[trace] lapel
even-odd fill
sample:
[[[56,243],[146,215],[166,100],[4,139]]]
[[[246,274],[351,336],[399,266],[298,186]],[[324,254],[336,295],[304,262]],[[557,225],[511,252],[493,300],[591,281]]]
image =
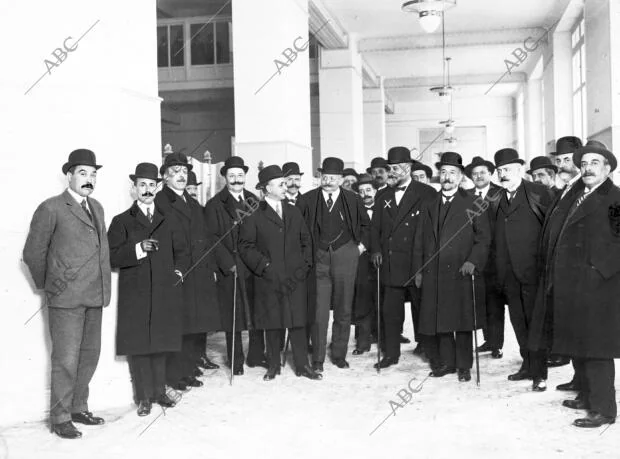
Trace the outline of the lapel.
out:
[[[79,203],[77,203],[67,189],[63,194],[67,205],[68,205],[71,212],[80,220],[87,225],[98,230],[99,231],[94,222],[91,222]],[[92,205],[90,207],[94,219],[94,210]],[[95,218],[95,222],[97,221]]]
[[[460,189],[455,193],[443,223],[442,230],[446,227],[448,223],[454,216],[459,215],[466,215],[466,208],[465,201]],[[441,200],[441,193],[439,193],[440,198]]]
[[[394,220],[393,229],[397,227],[413,206],[417,204],[421,198],[420,194],[414,192],[414,187],[416,182],[412,180],[405,191],[400,203]]]
[[[149,228],[151,225],[147,218],[139,207],[136,200],[134,202],[129,212],[131,216],[135,218],[137,222],[141,224],[144,228]]]
[[[229,215],[233,221],[237,221],[236,203],[234,198],[228,189],[225,187],[220,193],[220,199],[222,203],[224,208]]]
[[[285,231],[285,233],[288,233],[290,226],[292,222],[291,211],[293,206],[294,205],[283,202],[286,200],[282,200],[282,209]]]
[[[284,223],[283,221],[266,201],[262,201],[261,204],[261,208],[266,218],[274,223],[280,227],[284,227]],[[283,217],[284,215],[284,209],[283,211]]]
[[[579,207],[575,210],[571,216],[569,216],[567,224],[573,224],[595,211],[599,208],[604,198],[604,195],[607,195],[612,183],[609,178],[587,197]]]
[[[428,207],[430,215],[431,223],[436,242],[438,239],[438,223],[439,211],[442,200],[441,193],[436,193],[438,194],[434,197],[434,201]]]
[[[171,203],[171,207],[191,220],[191,210],[189,201],[186,195],[187,202],[184,202],[182,198],[178,195],[171,189],[165,185],[164,191],[167,195]]]
[[[395,195],[393,188],[389,188],[382,193],[380,201],[380,210],[386,210],[392,221],[396,218],[396,215],[398,211],[398,207],[396,206]]]
[[[522,206],[526,201],[525,192],[526,194],[524,182],[523,181],[517,189],[517,193],[513,198],[511,203],[509,204],[507,200],[507,193],[506,191],[504,201],[506,205],[505,211],[506,216],[510,215]]]

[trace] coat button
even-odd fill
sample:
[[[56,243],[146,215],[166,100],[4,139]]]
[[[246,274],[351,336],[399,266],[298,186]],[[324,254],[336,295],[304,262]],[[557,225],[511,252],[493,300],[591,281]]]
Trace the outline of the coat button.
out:
[[[281,229],[280,227],[279,232],[282,232],[282,228]]]
[[[392,250],[389,250],[389,252],[387,252],[391,255],[392,254]]]
[[[410,223],[405,223],[405,226],[408,226],[409,224]]]

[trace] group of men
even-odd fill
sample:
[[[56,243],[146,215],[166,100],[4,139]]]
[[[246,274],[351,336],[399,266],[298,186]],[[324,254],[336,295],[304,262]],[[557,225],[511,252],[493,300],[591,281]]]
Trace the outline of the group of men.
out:
[[[149,415],[153,402],[169,408],[176,403],[165,394],[166,385],[179,390],[201,386],[202,369],[218,368],[206,355],[208,332],[225,331],[227,363],[233,375],[244,375],[243,365],[265,367],[264,381],[273,380],[281,371],[281,351],[291,345],[296,376],[321,380],[326,357],[340,370],[350,367],[347,358],[351,324],[356,324],[354,356],[364,355],[375,341],[380,352],[377,370],[399,364],[406,302],[410,302],[416,347],[413,353],[428,359],[433,378],[456,373],[460,382],[470,381],[473,356],[472,333],[483,327],[486,342],[477,350],[502,358],[505,304],[508,309],[523,361],[519,370],[507,378],[513,381],[533,379],[533,391],[545,391],[548,367],[573,359],[574,380],[557,388],[578,391],[577,399],[563,401],[566,407],[589,410],[587,416],[574,421],[578,427],[597,427],[615,421],[614,358],[620,357],[620,314],[615,302],[620,287],[620,191],[609,178],[618,162],[602,143],[567,137],[558,139],[554,165],[546,156],[532,159],[528,172],[533,181],[523,179],[523,161],[513,148],[496,151],[493,163],[476,156],[466,167],[458,153],[444,152],[437,163],[440,191],[428,185],[434,170],[412,159],[408,147],[391,147],[386,158],[374,158],[364,175],[345,168],[341,158],[327,157],[319,168],[320,186],[305,193],[300,192],[302,172],[296,162],[264,167],[258,173],[260,197],[246,189],[247,167],[241,157],[229,157],[220,171],[227,185],[203,206],[188,192],[198,183],[185,154],[167,154],[161,167],[141,162],[129,176],[136,200],[128,210],[114,217],[107,233],[102,206],[92,197],[99,167],[92,150],[73,150],[62,169],[68,180],[67,191],[42,203],[34,214],[23,254],[37,288],[45,291],[52,347],[50,418],[53,432],[63,438],[78,438],[82,435],[72,422],[97,426],[105,421],[88,411],[88,386],[99,360],[102,310],[110,302],[110,270],[119,269],[116,353],[127,356],[139,416]],[[461,188],[465,175],[476,185],[471,191]],[[247,356],[242,348],[242,330],[249,333]],[[331,342],[327,342],[330,310],[333,310]],[[495,170],[500,184],[490,182]],[[565,187],[554,187],[561,177]]]

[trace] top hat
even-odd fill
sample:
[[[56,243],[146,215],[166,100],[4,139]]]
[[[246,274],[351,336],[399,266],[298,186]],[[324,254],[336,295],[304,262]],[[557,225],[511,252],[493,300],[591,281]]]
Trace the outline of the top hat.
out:
[[[578,137],[572,136],[566,136],[557,140],[556,145],[556,151],[551,153],[554,156],[574,153],[578,149],[582,147],[582,141]]]
[[[366,172],[370,174],[373,168],[382,168],[386,170],[388,169],[388,165],[387,160],[381,157],[376,157],[371,160],[370,167],[366,169]]]
[[[558,169],[553,163],[552,165],[550,158],[546,156],[539,156],[534,158],[530,162],[530,170],[527,171],[527,174],[532,175],[532,172],[541,168],[550,169],[557,173]]]
[[[130,180],[135,182],[137,178],[142,178],[154,180],[159,183],[162,179],[159,176],[157,166],[154,164],[146,162],[138,164],[135,169],[135,173],[129,175]]]
[[[436,168],[439,169],[445,165],[454,166],[460,168],[463,172],[464,168],[462,162],[462,158],[460,154],[453,152],[444,152],[441,156],[440,161],[435,164]]]
[[[412,171],[416,171],[420,170],[424,171],[428,179],[432,178],[433,174],[431,167],[417,160],[413,162]]]
[[[388,150],[388,156],[387,163],[389,164],[412,163],[413,161],[410,155],[410,150],[406,147],[400,146],[396,146],[398,147],[393,147]]]
[[[472,175],[473,169],[480,166],[484,166],[488,168],[490,174],[493,174],[495,170],[495,166],[491,161],[486,160],[479,156],[475,156],[470,164],[465,167],[465,173],[467,177],[471,179]]]
[[[510,148],[504,148],[496,152],[494,156],[495,166],[498,168],[507,164],[516,163],[523,165],[525,162],[524,160],[519,158],[518,152],[514,149]]]
[[[197,182],[197,177],[194,171],[189,171],[188,176],[187,186],[197,186],[201,184],[203,183],[201,182]]]
[[[96,170],[103,166],[96,164],[96,159],[95,154],[91,150],[85,149],[78,149],[71,152],[69,156],[68,160],[62,167],[62,171],[64,175],[74,166],[81,165],[93,166]]]
[[[345,168],[343,171],[342,175],[345,176],[353,176],[357,178],[358,178],[359,174],[352,168]]]
[[[187,167],[188,171],[192,170],[193,166],[189,163],[186,155],[182,153],[172,153],[165,156],[164,160],[164,164],[160,168],[160,174],[163,175],[166,170],[170,167],[179,165]]]
[[[342,160],[338,158],[332,157],[326,157],[322,163],[322,167],[317,169],[321,174],[326,174],[343,175],[344,168],[344,164]]]
[[[265,167],[259,171],[258,178],[259,182],[256,186],[257,189],[264,187],[270,180],[284,177],[282,169],[277,165],[270,165]]]
[[[303,175],[297,162],[286,162],[282,167],[282,171],[284,175],[284,176],[297,175]]]
[[[610,165],[612,173],[616,169],[617,165],[617,160],[614,154],[608,150],[606,146],[601,142],[594,140],[589,140],[586,145],[578,149],[574,152],[573,159],[573,163],[579,168],[581,161],[583,155],[589,153],[595,153],[604,156],[608,161]]]
[[[225,176],[228,169],[235,168],[240,168],[247,173],[249,167],[244,164],[243,158],[236,156],[231,156],[225,160],[224,164],[220,170],[220,175]]]

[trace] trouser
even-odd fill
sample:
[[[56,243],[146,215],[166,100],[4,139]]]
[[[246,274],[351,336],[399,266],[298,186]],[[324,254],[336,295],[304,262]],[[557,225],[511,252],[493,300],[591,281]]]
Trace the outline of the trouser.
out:
[[[133,379],[135,397],[137,401],[155,399],[165,394],[166,370],[166,355],[163,353],[153,353],[155,354],[135,355],[131,355],[127,357],[128,362]]]
[[[247,357],[249,362],[257,362],[262,360],[265,352],[265,345],[264,330],[249,330],[249,337]],[[243,365],[244,357],[241,332],[235,332],[235,366],[238,367]],[[231,362],[232,350],[232,332],[226,332],[226,341],[228,362]]]
[[[51,424],[63,423],[71,420],[71,414],[88,410],[89,384],[94,374],[99,359],[101,343],[101,329],[102,307],[80,307],[66,308],[49,307],[49,327],[52,347],[51,360],[50,417]]]
[[[166,365],[166,380],[169,385],[176,385],[182,378],[193,377],[193,372],[204,349],[203,344],[206,340],[206,334],[184,334],[182,338],[182,343],[180,351],[167,354]]]
[[[465,369],[471,369],[473,364],[473,346],[472,342],[473,338],[471,331],[460,331],[456,332],[440,333],[433,337],[428,337],[424,340],[425,350],[433,362],[438,362],[450,368]]]
[[[296,370],[302,370],[304,366],[308,364],[307,344],[305,327],[296,327],[288,329],[294,362]],[[270,329],[265,331],[265,337],[267,352],[267,358],[270,368],[278,368],[280,364],[280,352],[282,340],[281,329]]]
[[[574,358],[573,360],[576,372],[575,376],[579,375],[581,388],[578,397],[590,404],[590,411],[596,412],[608,417],[616,418],[617,414],[616,394],[614,385],[615,375],[615,367],[613,359]]]
[[[412,287],[395,287],[386,285],[384,288],[382,311],[385,335],[385,356],[392,358],[399,358],[400,354],[400,335],[405,314],[404,307],[406,291],[415,289]],[[412,304],[416,303],[414,319],[414,328],[416,336],[416,341],[424,342],[423,337],[417,332],[415,323],[419,320],[419,306],[418,295],[413,290],[410,295],[412,299]],[[412,305],[412,315],[415,308]]]
[[[494,278],[485,277],[485,281],[486,289],[485,293],[487,326],[483,329],[483,334],[485,341],[492,349],[502,349],[504,344],[505,314],[505,301],[501,294],[496,287]]]
[[[372,320],[375,314],[369,313],[369,314],[358,320],[355,330],[356,330],[356,348],[360,350],[369,350],[371,346],[371,336]]]
[[[336,250],[330,249],[326,251],[319,249],[315,266],[316,276],[316,312],[312,335],[313,361],[323,363],[325,359],[327,344],[327,334],[331,304],[333,308],[332,339],[331,344],[331,356],[333,360],[344,359],[346,356],[351,324],[351,314],[359,254],[358,246],[351,241]]]

